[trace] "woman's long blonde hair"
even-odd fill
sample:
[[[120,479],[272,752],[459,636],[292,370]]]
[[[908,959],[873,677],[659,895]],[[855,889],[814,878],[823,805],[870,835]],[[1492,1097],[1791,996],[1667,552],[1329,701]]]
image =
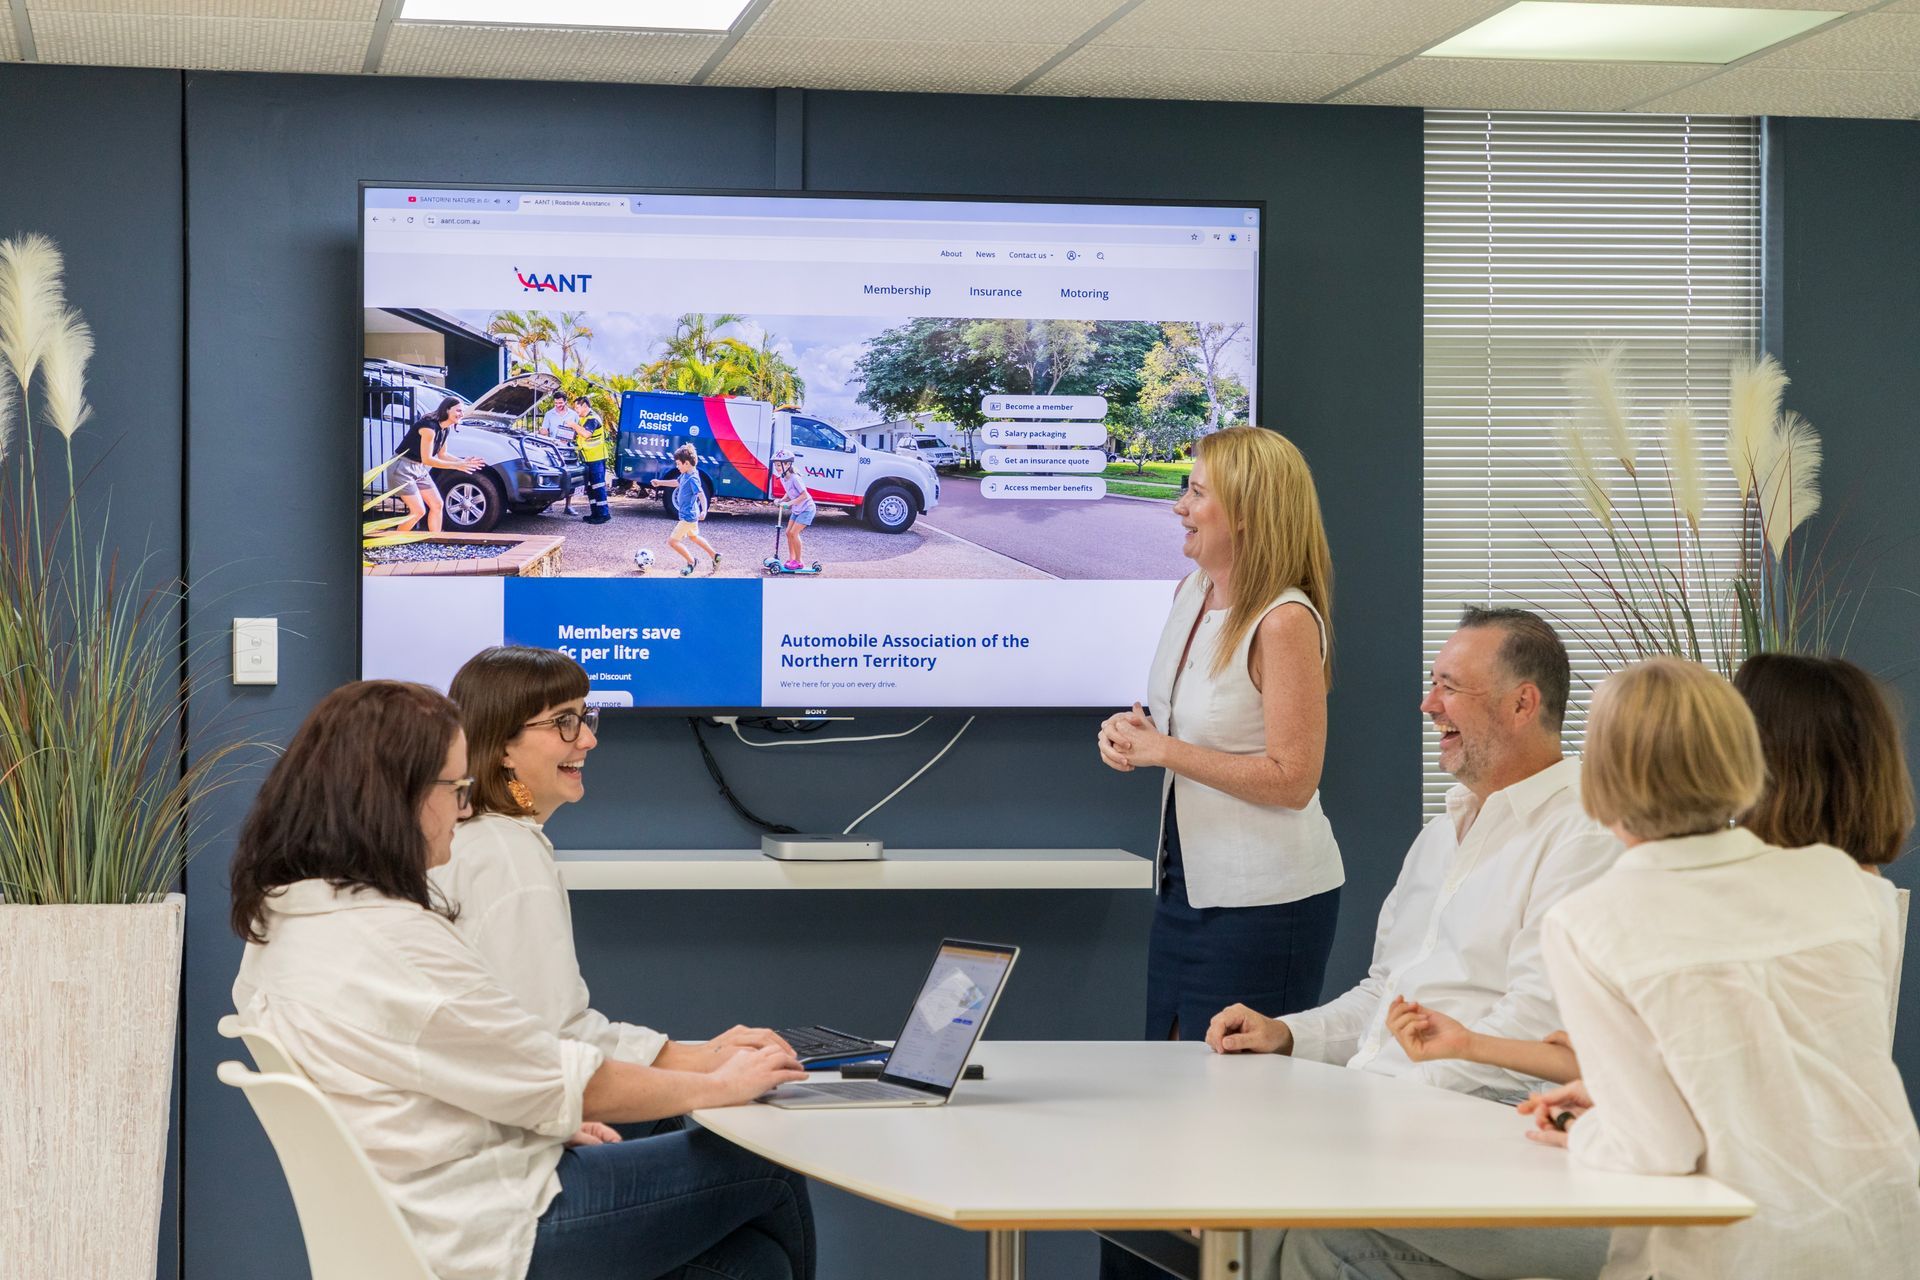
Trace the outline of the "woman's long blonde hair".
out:
[[[1199,439],[1193,456],[1207,465],[1209,487],[1228,519],[1233,545],[1232,595],[1227,622],[1214,655],[1213,670],[1218,673],[1270,604],[1285,590],[1295,587],[1308,597],[1324,626],[1323,672],[1330,688],[1332,668],[1332,565],[1315,484],[1308,464],[1296,446],[1277,431],[1249,426],[1224,429]]]

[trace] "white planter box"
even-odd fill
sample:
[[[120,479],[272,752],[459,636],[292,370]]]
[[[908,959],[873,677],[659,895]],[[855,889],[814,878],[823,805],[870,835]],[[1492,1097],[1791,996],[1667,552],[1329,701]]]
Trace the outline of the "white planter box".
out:
[[[0,1280],[134,1280],[155,1275],[180,973],[185,898],[170,894],[162,903],[106,906],[0,906]]]

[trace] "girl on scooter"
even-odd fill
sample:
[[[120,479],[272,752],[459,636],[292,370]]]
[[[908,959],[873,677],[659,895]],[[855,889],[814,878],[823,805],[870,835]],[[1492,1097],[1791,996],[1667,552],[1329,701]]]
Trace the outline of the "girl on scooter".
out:
[[[811,525],[817,514],[817,504],[800,477],[793,452],[783,447],[772,454],[771,471],[780,486],[780,510],[786,518],[786,534],[789,556],[784,565],[785,570],[796,572],[805,569],[802,530]]]

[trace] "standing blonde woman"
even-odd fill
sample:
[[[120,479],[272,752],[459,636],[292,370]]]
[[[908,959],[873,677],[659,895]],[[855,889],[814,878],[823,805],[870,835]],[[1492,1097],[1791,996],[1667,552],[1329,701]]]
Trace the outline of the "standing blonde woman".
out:
[[[1330,669],[1331,561],[1312,475],[1298,448],[1277,432],[1241,426],[1199,440],[1188,490],[1173,509],[1186,532],[1183,550],[1198,568],[1180,583],[1150,671],[1150,717],[1138,706],[1109,718],[1098,733],[1101,759],[1114,769],[1163,768],[1157,909],[1149,949],[1147,1039],[1203,1039],[1213,1013],[1238,1002],[1284,1014],[1316,1005],[1333,937],[1344,874],[1338,846],[1318,800],[1327,729],[1326,699]]]
[[[1594,698],[1587,729],[1583,798],[1587,812],[1628,846],[1613,868],[1551,909],[1542,932],[1545,960],[1584,1078],[1522,1104],[1538,1125],[1531,1138],[1568,1148],[1576,1164],[1638,1174],[1707,1173],[1759,1204],[1753,1218],[1729,1227],[1622,1229],[1614,1237],[1605,1280],[1789,1279],[1840,1272],[1858,1276],[1910,1275],[1920,1222],[1920,1137],[1887,1041],[1887,962],[1892,924],[1850,855],[1826,845],[1782,850],[1734,822],[1761,801],[1767,774],[1755,718],[1731,684],[1696,664],[1662,657],[1611,676]]]

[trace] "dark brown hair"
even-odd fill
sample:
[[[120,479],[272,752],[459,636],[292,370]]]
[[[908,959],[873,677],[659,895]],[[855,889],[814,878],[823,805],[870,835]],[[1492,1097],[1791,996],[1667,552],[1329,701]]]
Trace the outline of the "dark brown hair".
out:
[[[1898,857],[1915,822],[1914,796],[1904,757],[1899,718],[1887,694],[1865,671],[1845,660],[1770,653],[1752,656],[1741,667],[1734,682],[1756,715],[1770,782],[1758,805],[1745,817],[1745,825],[1769,844],[1791,848],[1820,843],[1844,850],[1863,865],[1885,865]]]
[[[314,708],[266,779],[243,826],[230,873],[232,929],[245,941],[265,943],[265,899],[271,891],[306,879],[322,879],[338,888],[356,886],[450,916],[452,911],[437,905],[427,876],[427,848],[419,814],[461,727],[457,710],[447,698],[422,685],[393,681],[361,681],[336,689]]]
[[[676,449],[673,455],[673,459],[676,463],[683,462],[697,465],[698,459],[697,452],[691,444],[683,444]]]
[[[523,812],[507,789],[508,775],[503,759],[508,745],[521,732],[525,723],[547,708],[587,697],[590,685],[586,672],[571,658],[555,650],[516,646],[496,646],[481,651],[463,665],[450,684],[450,696],[458,706],[468,739],[469,769],[476,780],[472,796],[472,814]]]
[[[1498,659],[1512,679],[1534,685],[1540,694],[1542,728],[1557,733],[1563,725],[1570,689],[1570,662],[1566,649],[1554,628],[1537,614],[1523,609],[1466,607],[1458,624],[1459,629],[1496,628],[1504,633]]]

